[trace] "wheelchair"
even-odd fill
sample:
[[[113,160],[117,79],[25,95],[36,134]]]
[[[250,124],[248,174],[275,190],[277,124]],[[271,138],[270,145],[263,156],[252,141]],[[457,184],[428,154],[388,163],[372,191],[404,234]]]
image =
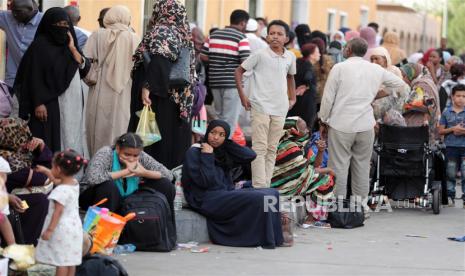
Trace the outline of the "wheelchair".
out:
[[[374,167],[374,176],[372,176],[372,188],[370,194],[370,203],[374,205],[383,201],[385,195],[390,199],[400,201],[413,201],[415,205],[424,208],[432,208],[434,214],[439,214],[442,200],[442,184],[445,183],[445,175],[442,171],[445,158],[444,153],[445,146],[440,143],[434,143],[432,146],[429,142],[429,130],[427,126],[411,127],[380,125],[378,139],[374,146],[374,150],[377,155]]]

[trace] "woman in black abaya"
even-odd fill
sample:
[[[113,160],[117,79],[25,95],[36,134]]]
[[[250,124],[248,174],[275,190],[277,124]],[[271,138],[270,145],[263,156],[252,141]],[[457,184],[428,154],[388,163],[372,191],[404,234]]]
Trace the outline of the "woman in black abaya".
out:
[[[65,148],[72,148],[83,155],[87,155],[87,150],[84,135],[84,106],[85,96],[82,91],[80,78],[85,76],[90,68],[90,64],[79,51],[73,26],[64,8],[55,7],[47,10],[42,19],[34,39],[21,61],[17,74],[14,87],[19,96],[19,117],[29,121],[29,127],[34,137],[41,138],[52,151],[58,151]]]
[[[255,159],[256,155],[250,148],[242,147],[228,139],[230,132],[230,127],[225,121],[215,120],[208,125],[204,142],[200,147],[193,147],[189,149],[186,155],[183,167],[182,180],[185,195],[190,207],[207,218],[207,224],[210,238],[213,243],[230,246],[261,246],[265,248],[274,248],[283,244],[283,236],[279,208],[279,192],[274,189],[260,189],[248,188],[236,189],[231,174],[233,168],[246,164]],[[266,208],[267,201],[272,208]]]
[[[169,169],[173,168],[181,164],[185,153],[191,144],[191,131],[190,122],[192,103],[194,97],[189,86],[185,89],[170,89],[169,74],[174,63],[179,57],[181,49],[186,47],[191,49],[191,84],[194,78],[195,64],[191,35],[187,21],[187,14],[183,5],[174,0],[168,0],[155,2],[149,29],[145,35],[134,56],[134,62],[131,104],[131,117],[128,130],[135,132],[139,121],[136,112],[142,109],[144,105],[150,105],[155,113],[162,140],[144,149],[144,151],[153,157]]]

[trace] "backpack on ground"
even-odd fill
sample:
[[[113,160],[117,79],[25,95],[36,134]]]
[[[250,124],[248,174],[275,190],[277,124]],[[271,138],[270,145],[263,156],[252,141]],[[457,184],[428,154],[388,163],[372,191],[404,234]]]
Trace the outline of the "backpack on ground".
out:
[[[153,189],[146,187],[141,187],[137,192],[129,196],[125,199],[120,213],[123,216],[131,212],[135,213],[136,217],[127,223],[123,231],[119,240],[119,244],[135,244],[137,252],[138,251],[168,252],[175,248],[176,244],[176,229],[172,220],[172,216],[167,199],[164,195]]]
[[[98,254],[88,255],[84,256],[81,264],[76,269],[76,276],[93,276],[97,275],[102,276],[128,276],[127,272],[121,264],[115,259],[109,256]]]

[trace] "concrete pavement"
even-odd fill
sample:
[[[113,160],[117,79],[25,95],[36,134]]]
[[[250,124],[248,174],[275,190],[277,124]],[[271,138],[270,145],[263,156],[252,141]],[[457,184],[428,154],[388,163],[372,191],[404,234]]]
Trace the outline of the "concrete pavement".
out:
[[[462,207],[462,200],[456,200],[456,208],[441,208],[441,215],[433,215],[431,210],[411,209],[394,209],[392,213],[384,211],[372,214],[363,227],[351,230],[337,229],[296,229],[295,246],[288,248],[280,248],[273,250],[264,250],[260,248],[237,248],[203,244],[210,247],[210,253],[193,253],[183,250],[176,250],[169,253],[139,253],[117,256],[131,275],[141,276],[150,275],[315,275],[458,275],[465,275],[465,243],[450,241],[446,237],[465,235],[465,211]],[[407,235],[420,236],[422,237],[408,237]]]

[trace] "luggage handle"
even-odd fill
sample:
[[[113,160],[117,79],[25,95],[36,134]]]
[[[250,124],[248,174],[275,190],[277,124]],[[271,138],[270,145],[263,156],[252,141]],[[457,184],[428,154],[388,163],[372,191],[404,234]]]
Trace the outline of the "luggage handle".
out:
[[[108,198],[104,198],[98,202],[92,206],[94,207],[98,206],[108,201]]]
[[[136,217],[136,213],[134,212],[130,212],[132,213],[129,213],[125,216],[123,217],[124,221],[128,222],[129,221],[135,218]]]

